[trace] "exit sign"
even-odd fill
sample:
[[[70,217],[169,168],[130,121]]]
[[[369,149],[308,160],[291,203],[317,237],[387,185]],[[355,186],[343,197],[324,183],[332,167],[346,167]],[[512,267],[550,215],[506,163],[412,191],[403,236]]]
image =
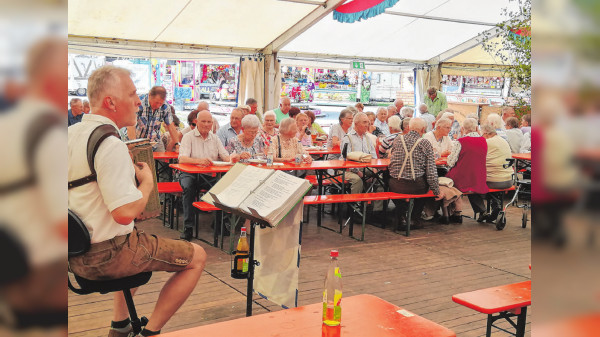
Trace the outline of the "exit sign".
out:
[[[365,67],[364,62],[361,62],[355,61],[353,62],[352,63],[352,69],[365,69]]]

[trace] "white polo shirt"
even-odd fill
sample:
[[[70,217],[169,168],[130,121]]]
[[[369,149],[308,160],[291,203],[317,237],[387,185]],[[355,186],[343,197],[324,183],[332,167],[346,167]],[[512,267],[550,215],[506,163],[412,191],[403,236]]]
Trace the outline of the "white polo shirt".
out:
[[[179,159],[183,156],[191,158],[207,158],[213,161],[229,159],[229,154],[221,142],[218,136],[217,136],[210,131],[205,139],[202,137],[197,128],[185,134],[182,138],[179,153]]]
[[[129,234],[133,229],[134,221],[127,225],[121,225],[113,219],[111,212],[117,208],[142,198],[142,194],[136,187],[134,167],[127,147],[121,140],[115,137],[108,137],[102,142],[95,156],[95,168],[97,175],[97,182],[92,182],[85,185],[73,188],[68,191],[68,203],[69,209],[77,214],[85,224],[90,233],[92,243],[98,243],[122,235]],[[87,114],[83,116],[82,122],[68,128],[68,180],[72,181],[87,176],[91,173],[87,161],[87,141],[92,131],[98,126],[104,124],[111,124],[118,130],[113,121],[103,116],[92,114]]]

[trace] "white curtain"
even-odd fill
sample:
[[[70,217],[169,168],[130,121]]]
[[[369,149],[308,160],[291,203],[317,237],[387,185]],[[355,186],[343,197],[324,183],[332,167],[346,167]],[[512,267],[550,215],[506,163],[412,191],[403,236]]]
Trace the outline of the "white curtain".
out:
[[[240,71],[239,94],[238,99],[239,105],[243,105],[248,98],[253,98],[257,100],[259,112],[262,112],[264,87],[264,59],[254,58],[241,58]]]
[[[265,55],[265,112],[276,108],[279,106],[279,102],[281,90],[281,68],[279,60],[277,58],[276,54]]]

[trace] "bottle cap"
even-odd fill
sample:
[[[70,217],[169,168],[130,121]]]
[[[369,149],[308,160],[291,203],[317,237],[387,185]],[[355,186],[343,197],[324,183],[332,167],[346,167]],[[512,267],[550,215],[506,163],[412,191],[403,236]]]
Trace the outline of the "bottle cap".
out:
[[[244,227],[242,227],[241,230],[241,232],[246,232],[246,228]]]
[[[339,253],[338,254],[338,250],[331,250],[330,255],[332,257],[338,257]]]

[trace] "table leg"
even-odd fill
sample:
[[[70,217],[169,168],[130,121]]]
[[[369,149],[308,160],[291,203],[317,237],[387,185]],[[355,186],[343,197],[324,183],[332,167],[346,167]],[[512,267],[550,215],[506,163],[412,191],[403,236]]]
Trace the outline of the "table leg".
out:
[[[413,199],[409,199],[408,212],[406,218],[407,219],[406,224],[406,235],[407,237],[410,236],[411,218],[412,212],[414,205],[414,201]]]
[[[318,183],[318,195],[322,195],[323,191],[323,172],[321,171],[316,171]],[[321,228],[321,222],[322,214],[324,206],[320,203],[317,206],[317,226]]]
[[[486,329],[486,337],[490,337],[491,335],[491,330],[493,322],[493,319],[492,314],[488,314],[487,324]]]

